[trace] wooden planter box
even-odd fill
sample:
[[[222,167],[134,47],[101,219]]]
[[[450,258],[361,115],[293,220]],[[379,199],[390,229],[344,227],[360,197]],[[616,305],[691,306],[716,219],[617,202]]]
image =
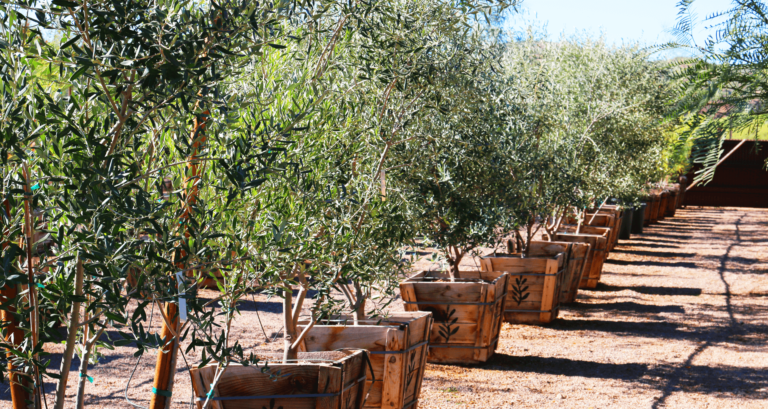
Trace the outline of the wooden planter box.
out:
[[[663,220],[666,216],[667,209],[670,195],[670,191],[664,190],[661,194],[661,196],[659,208],[657,216],[657,220]]]
[[[417,406],[425,368],[433,319],[430,312],[397,312],[386,318],[361,321],[356,326],[351,316],[323,322],[314,326],[304,338],[304,349],[310,352],[319,351],[331,351],[344,348],[368,349],[375,381],[368,377],[368,397],[363,408],[372,408],[403,409]],[[299,326],[302,331],[307,322],[300,322]]]
[[[583,242],[572,242],[571,250],[568,262],[567,274],[563,281],[563,286],[560,295],[560,304],[572,303],[575,301],[585,269],[590,253],[591,245]]]
[[[559,298],[560,304],[574,302],[578,289],[589,248],[589,244],[576,242],[556,241],[533,241],[530,243],[531,249],[529,255],[533,257],[552,256],[562,253],[565,255],[565,262],[566,266],[564,272]],[[510,253],[514,253],[519,252],[514,248],[509,248]]]
[[[647,219],[648,224],[653,224],[658,222],[659,218],[659,211],[661,199],[661,193],[657,191],[653,191],[651,195],[650,210],[649,216]]]
[[[506,297],[508,275],[502,272],[465,271],[461,273],[461,278],[452,283],[448,274],[443,272],[421,272],[400,283],[401,294],[407,311],[425,311],[432,312],[434,320],[429,340],[430,344],[428,361],[436,363],[458,363],[469,364],[487,361],[494,353],[498,343]]]
[[[670,185],[669,190],[670,188],[670,194],[666,210],[666,217],[674,217],[676,213],[677,208],[677,204],[679,196],[679,185]]]
[[[584,265],[579,288],[586,288],[591,289],[596,287],[601,277],[604,262],[607,257],[607,235],[605,231],[593,230],[591,229],[600,229],[587,226],[582,226],[580,233],[576,234],[575,227],[569,226],[563,230],[565,231],[557,232],[552,240],[562,241],[579,242],[588,243],[590,246]]]
[[[588,213],[584,222],[586,226],[597,227],[602,227],[609,228],[610,232],[608,238],[608,250],[609,252],[614,248],[618,241],[620,223],[623,221],[623,213],[617,209],[611,209],[606,206],[595,215],[595,213]],[[576,221],[572,219],[568,219],[567,224],[576,225]]]
[[[268,371],[263,373],[264,364],[248,366],[232,364],[226,369],[213,389],[210,408],[215,409],[307,408],[361,409],[365,397],[366,373],[368,369],[366,362],[367,352],[362,350],[350,351],[310,352],[299,353],[299,362],[282,363],[281,354],[257,354],[260,359],[267,360]],[[198,409],[202,409],[204,401],[209,392],[216,373],[216,365],[212,364],[201,368],[194,368],[190,370]]]
[[[502,271],[509,274],[506,307],[504,311],[504,321],[512,323],[549,323],[555,320],[559,312],[559,300],[566,268],[564,252],[551,256],[543,254],[539,257],[530,256],[526,258],[521,258],[520,254],[489,256],[481,258],[481,268],[486,271]]]
[[[643,216],[643,225],[644,227],[649,225],[650,224],[653,202],[653,197],[649,195],[645,200],[645,204]]]
[[[598,212],[598,214],[610,214],[614,216],[614,224],[611,226],[602,226],[605,227],[611,227],[612,230],[608,245],[608,252],[612,251],[618,243],[620,238],[621,225],[624,221],[627,214],[624,210],[615,205],[604,205]]]

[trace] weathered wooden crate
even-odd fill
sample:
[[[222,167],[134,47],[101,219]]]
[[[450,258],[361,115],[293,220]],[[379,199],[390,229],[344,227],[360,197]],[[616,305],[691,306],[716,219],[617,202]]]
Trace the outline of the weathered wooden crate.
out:
[[[605,228],[601,228],[588,226],[583,226],[577,235],[575,226],[563,226],[563,231],[555,233],[553,240],[560,241],[582,242],[590,245],[581,278],[579,288],[595,288],[600,280],[604,262],[607,256],[607,246],[608,236]]]
[[[216,374],[217,366],[212,364],[201,368],[194,368],[190,371],[198,409],[202,409],[207,395],[211,392],[210,409],[252,409],[271,408],[296,409],[300,408],[335,409],[361,409],[365,398],[367,352],[363,350],[348,351],[308,352],[299,353],[297,362],[282,363],[281,354],[264,353],[257,356],[266,361],[257,365],[243,366],[235,364],[228,366],[210,392]],[[265,363],[269,369],[263,372]]]
[[[612,225],[604,225],[601,227],[611,227],[612,230],[608,245],[608,252],[612,251],[618,243],[621,229],[621,225],[624,221],[625,215],[625,210],[615,205],[604,205],[598,212],[598,214],[608,214],[614,216],[614,221]]]
[[[658,222],[659,218],[659,211],[661,199],[661,191],[657,190],[652,190],[650,194],[650,210],[648,216],[646,220],[648,224],[653,224]]]
[[[668,202],[666,212],[666,216],[670,217],[674,217],[676,213],[677,208],[678,208],[677,204],[679,199],[679,194],[680,188],[679,184],[673,184],[668,187],[670,192],[670,196]]]
[[[460,363],[467,364],[487,361],[494,353],[498,343],[506,297],[508,275],[502,272],[463,271],[460,278],[452,282],[446,272],[421,272],[410,277],[399,285],[406,311],[427,311],[433,314],[434,322],[430,336],[430,344],[428,361],[438,363]]]
[[[519,254],[488,256],[481,258],[481,268],[486,271],[502,271],[509,273],[506,307],[504,311],[504,321],[512,323],[549,323],[556,319],[559,312],[559,306],[560,292],[566,267],[564,252],[553,255],[542,255],[538,257],[530,256],[522,259]]]
[[[588,258],[590,251],[592,245],[582,242],[572,242],[570,253],[568,260],[568,267],[566,277],[563,281],[563,284],[560,295],[560,304],[571,303],[575,301],[581,281],[587,265]]]
[[[531,249],[529,255],[535,257],[539,257],[543,255],[552,256],[562,252],[565,256],[565,267],[559,299],[559,303],[570,303],[575,301],[581,277],[585,264],[589,249],[589,244],[577,242],[547,241],[533,241],[530,243]],[[519,252],[514,245],[508,247],[509,253],[514,253]]]
[[[608,238],[608,251],[610,252],[616,244],[618,240],[619,226],[621,222],[622,212],[617,209],[609,208],[605,206],[596,213],[588,213],[585,218],[584,223],[585,226],[610,228],[610,232]],[[573,218],[569,218],[564,222],[570,225],[576,225],[577,221]]]
[[[364,408],[378,408],[397,409],[416,407],[418,403],[428,351],[433,318],[430,312],[397,312],[385,318],[358,321],[356,326],[351,316],[344,316],[319,323],[310,330],[304,339],[304,349],[310,352],[317,351],[331,351],[343,348],[352,348],[367,349],[369,353],[374,376],[368,378],[368,398],[365,403]],[[307,322],[299,322],[299,326],[302,331]]]
[[[660,201],[659,210],[657,216],[657,220],[661,220],[665,219],[669,200],[670,196],[670,192],[667,190],[663,190],[661,194]]]

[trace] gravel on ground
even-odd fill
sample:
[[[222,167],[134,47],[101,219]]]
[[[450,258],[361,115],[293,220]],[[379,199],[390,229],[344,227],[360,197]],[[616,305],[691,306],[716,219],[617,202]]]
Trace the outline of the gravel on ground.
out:
[[[581,290],[576,302],[561,309],[558,321],[545,326],[504,324],[497,354],[485,364],[472,366],[427,365],[419,409],[469,408],[768,408],[768,265],[768,210],[737,208],[686,208],[617,246],[608,259],[597,290]],[[88,384],[86,406],[96,408],[133,408],[124,398],[127,383],[137,361],[134,348],[120,347],[105,351],[102,360],[88,371],[94,382]],[[246,349],[280,350],[281,302],[256,293],[244,306],[233,331]],[[148,351],[139,363],[128,389],[127,398],[146,408],[150,397],[157,351]],[[185,359],[179,358],[172,408],[189,408],[192,392]],[[51,368],[58,368],[63,345],[49,344],[45,349],[52,354]],[[78,360],[74,360],[67,394],[71,403],[76,387]],[[0,387],[0,408],[11,407],[7,385]],[[197,364],[202,357],[193,351],[184,355],[191,366]],[[49,405],[54,395],[55,383],[45,383]],[[161,317],[155,311],[153,330],[158,330]],[[466,259],[463,266],[474,269],[476,260]],[[202,291],[202,297],[215,298],[215,291]],[[278,342],[267,342],[266,337],[278,336]],[[399,299],[391,308],[401,310]]]

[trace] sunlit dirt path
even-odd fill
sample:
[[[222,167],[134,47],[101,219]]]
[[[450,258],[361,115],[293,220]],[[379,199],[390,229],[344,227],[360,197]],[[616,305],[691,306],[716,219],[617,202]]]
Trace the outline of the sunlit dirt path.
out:
[[[425,377],[421,408],[768,408],[768,211],[752,209],[691,208],[678,211],[676,218],[667,218],[617,247],[606,264],[601,284],[595,291],[581,291],[576,303],[561,310],[560,319],[546,327],[504,324],[498,355],[484,365],[475,367],[429,365]]]
[[[667,219],[618,246],[607,261],[601,284],[596,291],[581,291],[576,304],[563,308],[558,321],[546,327],[504,324],[498,355],[482,366],[471,367],[428,365],[419,408],[764,408],[768,407],[768,214],[768,210],[699,208],[680,210],[675,218]],[[103,350],[104,357],[88,371],[94,383],[88,383],[86,402],[88,408],[133,408],[124,399],[125,388],[136,361],[133,347],[118,347],[113,351]],[[280,349],[282,342],[264,343],[265,336],[281,336],[281,302],[256,293],[241,305],[242,315],[234,322],[233,335],[247,349]],[[146,407],[149,401],[157,351],[149,350],[138,366],[127,393],[129,398]],[[186,366],[180,358],[174,390],[173,409],[189,408],[192,392]],[[52,353],[51,371],[55,373],[59,366],[61,345],[47,344],[45,349]],[[0,387],[0,408],[11,408],[6,384]],[[72,407],[76,386],[74,377],[69,381],[67,409]],[[192,350],[185,355],[192,366],[200,363],[201,355]],[[48,402],[50,406],[56,385],[47,381]],[[156,311],[152,331],[157,331],[161,318]],[[217,293],[207,290],[200,297],[214,298]],[[477,268],[473,261],[467,258],[465,268]],[[402,311],[402,303],[396,302],[389,308]],[[76,374],[79,363],[76,358],[71,370]]]

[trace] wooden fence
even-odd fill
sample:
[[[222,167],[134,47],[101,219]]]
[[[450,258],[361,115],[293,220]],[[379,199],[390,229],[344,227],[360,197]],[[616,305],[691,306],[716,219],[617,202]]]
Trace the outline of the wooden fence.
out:
[[[688,206],[716,206],[739,207],[768,208],[768,171],[766,171],[766,160],[768,160],[768,142],[762,141],[747,141],[734,153],[718,166],[715,172],[713,180],[708,184],[703,186],[699,185],[686,192],[684,204]],[[726,140],[723,144],[723,156],[728,154],[741,140]],[[690,184],[694,180],[695,172],[701,169],[701,165],[695,165],[687,175]]]

